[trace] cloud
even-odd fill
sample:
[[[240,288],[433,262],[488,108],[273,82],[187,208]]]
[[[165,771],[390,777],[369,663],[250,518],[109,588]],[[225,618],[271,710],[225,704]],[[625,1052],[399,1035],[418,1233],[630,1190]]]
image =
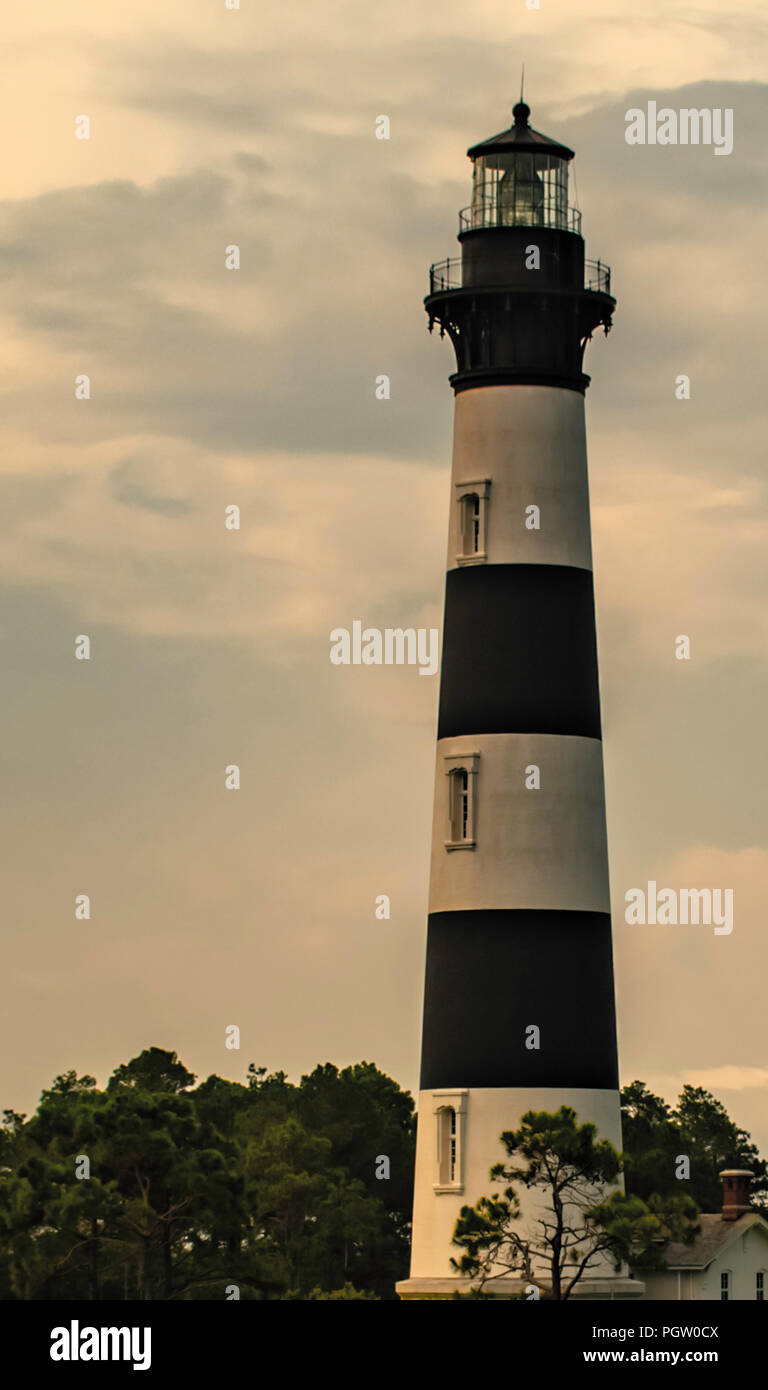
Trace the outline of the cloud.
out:
[[[126,505],[142,508],[170,516],[186,515],[192,508],[184,499],[158,495],[157,490],[158,474],[163,467],[156,461],[128,459],[114,466],[108,474],[107,483],[108,489],[116,500]]]
[[[677,1072],[650,1071],[641,1078],[651,1091],[668,1099],[676,1100],[685,1085],[700,1087],[719,1098],[722,1092],[739,1092],[768,1089],[768,1067],[758,1067],[735,1063],[713,1068],[684,1068]]]
[[[469,197],[469,164],[454,143],[451,180],[436,179],[430,161],[411,169],[397,158],[403,141],[381,142],[361,119],[339,149],[339,136],[316,131],[307,143],[292,137],[290,162],[240,147],[210,167],[176,173],[144,186],[125,179],[68,189],[4,205],[0,211],[0,257],[6,269],[0,302],[26,356],[47,341],[74,371],[89,368],[95,382],[89,425],[94,437],[129,428],[187,438],[199,445],[369,451],[405,456],[430,447],[437,419],[447,419],[445,378],[453,367],[450,348],[432,349],[421,304],[429,263],[455,249],[454,210]],[[619,307],[611,340],[594,344],[587,357],[602,430],[635,455],[643,428],[645,471],[666,469],[665,449],[678,437],[677,468],[699,478],[719,471],[724,450],[738,443],[740,469],[757,474],[762,465],[755,442],[762,387],[759,370],[762,323],[755,287],[764,239],[754,200],[763,153],[758,116],[767,90],[757,84],[703,84],[655,94],[674,105],[736,102],[740,135],[734,156],[715,161],[707,148],[628,148],[623,140],[625,100],[600,105],[569,125],[582,185],[588,253],[612,261]],[[43,389],[53,404],[40,425],[52,437],[72,437],[84,422],[65,408],[65,386],[48,370],[33,383],[35,396]],[[33,394],[22,387],[7,402],[12,417],[29,418]],[[373,398],[374,379],[384,371],[392,378],[392,401],[384,408]],[[674,377],[685,370],[692,378],[692,401],[675,401]],[[241,248],[241,270],[226,271],[224,249],[234,242]],[[434,110],[419,138],[442,137]],[[728,361],[728,390],[723,392],[723,362]]]
[[[45,484],[27,485],[25,505],[19,505],[17,473],[0,474],[0,493],[17,502],[14,529],[0,555],[0,577],[33,588],[55,586],[59,602],[79,620],[138,635],[257,641],[265,658],[290,665],[307,653],[325,672],[330,629],[361,617],[372,626],[439,626],[444,543],[443,526],[431,525],[445,496],[444,479],[421,462],[341,455],[239,454],[220,452],[216,458],[183,442],[141,436],[79,449],[78,458],[67,448],[65,477],[55,489],[56,505],[45,494]],[[225,507],[234,503],[241,509],[241,531],[225,529]]]

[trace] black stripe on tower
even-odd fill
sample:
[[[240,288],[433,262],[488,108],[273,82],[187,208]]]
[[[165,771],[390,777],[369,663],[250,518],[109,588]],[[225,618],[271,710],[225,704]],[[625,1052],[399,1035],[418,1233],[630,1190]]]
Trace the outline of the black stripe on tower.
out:
[[[493,564],[450,569],[447,575],[438,729],[438,738],[485,733],[538,733],[601,738],[593,582],[591,571],[574,567],[533,564]]]
[[[533,910],[468,910],[430,914],[429,921],[420,1090],[452,1087],[537,1087],[617,1089],[618,1070],[610,916],[604,913]],[[538,1025],[542,1039],[539,1051],[526,1049],[526,1027]]]

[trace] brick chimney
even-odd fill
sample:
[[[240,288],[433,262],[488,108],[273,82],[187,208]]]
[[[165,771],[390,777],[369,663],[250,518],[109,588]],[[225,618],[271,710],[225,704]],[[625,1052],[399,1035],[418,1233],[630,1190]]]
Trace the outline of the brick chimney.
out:
[[[733,1221],[750,1209],[749,1189],[754,1174],[749,1170],[722,1170],[719,1175],[723,1181],[723,1196],[722,1217],[723,1221]]]

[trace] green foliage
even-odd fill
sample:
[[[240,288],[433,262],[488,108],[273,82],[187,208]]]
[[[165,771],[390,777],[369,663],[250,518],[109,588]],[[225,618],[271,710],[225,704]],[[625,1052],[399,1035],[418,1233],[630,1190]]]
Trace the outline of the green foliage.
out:
[[[596,1140],[597,1128],[593,1123],[578,1124],[576,1113],[571,1107],[563,1106],[555,1113],[529,1111],[523,1116],[519,1130],[502,1132],[501,1139],[510,1156],[518,1155],[525,1161],[507,1169],[501,1163],[491,1172],[509,1180],[517,1179],[529,1187],[548,1183],[560,1190],[580,1182],[615,1182],[621,1167],[621,1158],[608,1140]]]
[[[343,1287],[327,1292],[317,1287],[305,1295],[291,1293],[284,1295],[284,1299],[302,1299],[306,1301],[314,1301],[325,1300],[329,1301],[348,1300],[357,1300],[378,1301],[378,1295],[368,1291],[356,1289],[353,1285],[347,1282]]]
[[[722,1204],[722,1183],[718,1173],[727,1167],[751,1169],[755,1174],[751,1199],[756,1206],[768,1206],[768,1167],[748,1135],[731,1120],[721,1102],[700,1087],[684,1086],[676,1108],[671,1107],[636,1080],[622,1090],[622,1125],[625,1156],[625,1185],[627,1191],[647,1199],[654,1193],[671,1196],[684,1190],[704,1212],[717,1212]],[[678,1155],[687,1155],[691,1162],[691,1178],[683,1181],[675,1176]]]
[[[178,1059],[176,1053],[170,1053],[154,1047],[145,1050],[136,1058],[124,1065],[118,1066],[108,1082],[108,1092],[125,1087],[154,1092],[162,1092],[167,1091],[174,1094],[186,1089],[194,1084],[195,1076],[186,1069]]]
[[[368,1062],[340,1071],[327,1063],[295,1086],[284,1075],[250,1065],[247,1086],[211,1076],[199,1086],[174,1053],[152,1047],[115,1071],[102,1092],[93,1078],[68,1072],[56,1078],[30,1119],[6,1110],[0,1137],[0,1297],[11,1299],[225,1299],[228,1285],[237,1285],[241,1299],[394,1298],[393,1283],[407,1272],[414,1132],[413,1100]],[[390,1156],[392,1181],[374,1179],[377,1154]],[[89,1157],[90,1177],[78,1181],[74,1165],[79,1154]]]
[[[677,1193],[670,1196],[652,1194],[646,1203],[636,1195],[616,1191],[604,1202],[593,1208],[591,1218],[611,1236],[614,1255],[618,1263],[630,1262],[645,1269],[665,1267],[665,1246],[671,1241],[690,1244],[699,1233],[698,1208],[690,1195]]]

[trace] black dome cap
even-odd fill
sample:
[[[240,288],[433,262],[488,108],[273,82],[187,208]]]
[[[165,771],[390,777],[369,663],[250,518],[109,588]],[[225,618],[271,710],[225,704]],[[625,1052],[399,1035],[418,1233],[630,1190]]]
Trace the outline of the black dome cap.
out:
[[[522,100],[513,107],[514,126],[485,140],[470,148],[467,153],[471,159],[502,152],[518,152],[550,154],[567,162],[574,158],[574,151],[531,127],[528,123],[531,108]]]

